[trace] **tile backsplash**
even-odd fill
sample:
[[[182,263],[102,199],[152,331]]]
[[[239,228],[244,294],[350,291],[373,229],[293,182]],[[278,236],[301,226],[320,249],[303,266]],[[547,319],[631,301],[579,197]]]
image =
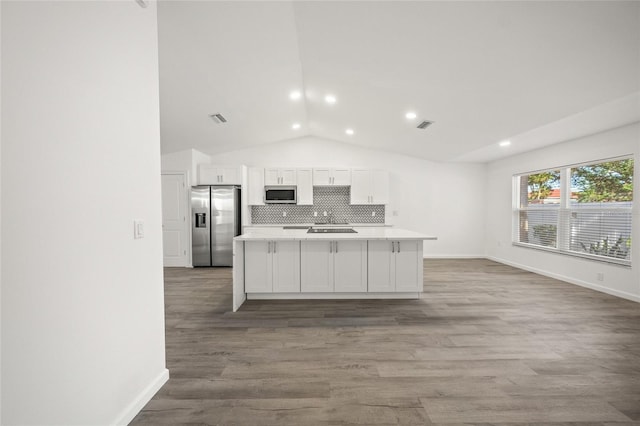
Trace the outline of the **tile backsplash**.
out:
[[[323,216],[323,211],[331,212],[335,223],[341,222],[354,223],[384,223],[385,215],[385,205],[350,205],[350,186],[313,186],[313,205],[300,205],[272,204],[261,206],[251,206],[251,212],[252,224],[287,224],[304,223],[327,222],[330,216]],[[318,216],[314,217],[314,212],[318,212]],[[285,211],[287,216],[282,216]]]

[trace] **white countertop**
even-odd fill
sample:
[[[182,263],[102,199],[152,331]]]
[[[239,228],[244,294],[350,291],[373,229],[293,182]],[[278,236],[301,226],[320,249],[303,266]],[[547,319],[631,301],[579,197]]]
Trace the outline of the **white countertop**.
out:
[[[285,240],[436,240],[437,237],[398,228],[380,227],[360,227],[354,226],[353,228],[358,233],[307,233],[307,229],[282,229],[282,227],[275,227],[255,229],[249,229],[242,235],[233,238],[238,241]],[[336,228],[345,226],[335,226]]]

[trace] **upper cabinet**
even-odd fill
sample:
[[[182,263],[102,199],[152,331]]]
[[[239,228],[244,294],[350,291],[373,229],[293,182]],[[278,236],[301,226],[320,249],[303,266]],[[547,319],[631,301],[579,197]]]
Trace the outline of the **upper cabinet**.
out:
[[[333,185],[340,186],[346,186],[351,185],[351,170],[347,168],[313,168],[313,186],[329,186]]]
[[[312,173],[312,169],[296,169],[297,195],[297,205],[313,205],[313,196]]]
[[[248,169],[248,205],[265,205],[264,200],[265,186],[281,186],[293,185],[297,186],[297,205],[313,205],[313,199],[312,174],[312,169],[274,168],[263,169],[263,168],[252,167]]]
[[[248,170],[248,184],[247,188],[248,194],[248,205],[264,205],[264,180],[265,174],[263,168],[259,168],[249,167]]]
[[[360,169],[353,169],[351,172],[351,204],[388,204],[389,200],[389,175],[387,171],[382,170]]]
[[[285,185],[296,185],[296,168],[266,168],[264,172],[264,185],[270,186]]]
[[[240,168],[236,166],[224,166],[205,164],[200,164],[198,167],[198,185],[241,185],[242,183]]]

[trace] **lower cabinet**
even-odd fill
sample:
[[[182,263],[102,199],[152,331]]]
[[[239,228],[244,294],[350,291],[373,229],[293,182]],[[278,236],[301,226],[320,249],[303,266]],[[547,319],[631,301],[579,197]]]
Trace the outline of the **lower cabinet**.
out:
[[[361,241],[343,240],[341,241],[301,241],[301,292],[367,292],[367,241]]]
[[[422,255],[422,241],[415,240],[395,241],[376,241],[370,240],[368,244],[368,292],[417,292],[423,290]]]
[[[383,240],[344,240],[336,241],[320,240],[304,241],[245,241],[244,246],[245,293],[348,293],[423,292],[422,252],[422,240],[391,241]]]
[[[249,293],[269,293],[300,292],[300,241],[248,241],[244,243],[245,271],[245,291]]]

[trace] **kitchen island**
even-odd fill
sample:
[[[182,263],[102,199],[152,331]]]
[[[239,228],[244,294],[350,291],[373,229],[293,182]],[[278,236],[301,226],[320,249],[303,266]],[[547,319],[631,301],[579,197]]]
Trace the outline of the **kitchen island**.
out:
[[[326,227],[318,227],[317,233],[309,233],[307,228],[299,229],[285,229],[281,227],[251,229],[234,239],[233,308],[235,312],[246,299],[344,299],[419,298],[423,290],[423,240],[436,240],[436,237],[396,228],[384,227],[341,227],[337,232],[325,231]]]

